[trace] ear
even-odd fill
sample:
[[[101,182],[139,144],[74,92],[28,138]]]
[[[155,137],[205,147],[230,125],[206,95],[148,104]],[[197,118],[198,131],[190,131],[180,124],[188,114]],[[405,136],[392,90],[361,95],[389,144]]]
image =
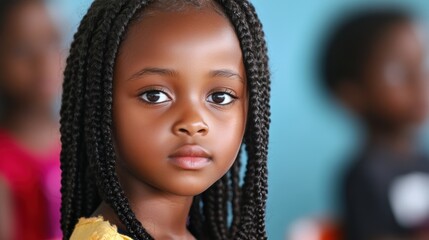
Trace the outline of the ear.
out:
[[[344,81],[338,85],[335,91],[342,104],[347,108],[359,115],[363,115],[365,111],[366,107],[366,100],[363,88],[361,85],[352,81]]]

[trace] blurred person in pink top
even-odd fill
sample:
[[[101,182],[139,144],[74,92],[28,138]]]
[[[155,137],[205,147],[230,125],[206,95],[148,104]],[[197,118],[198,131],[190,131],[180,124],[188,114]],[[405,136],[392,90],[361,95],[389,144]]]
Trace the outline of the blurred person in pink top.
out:
[[[61,39],[58,29],[50,15],[46,4],[41,0],[1,0],[0,5],[0,239],[5,240],[20,239],[31,240],[60,238],[61,234],[59,226],[60,186],[60,174],[59,159],[60,147],[58,118],[54,110],[54,104],[61,91],[63,57],[61,53]]]

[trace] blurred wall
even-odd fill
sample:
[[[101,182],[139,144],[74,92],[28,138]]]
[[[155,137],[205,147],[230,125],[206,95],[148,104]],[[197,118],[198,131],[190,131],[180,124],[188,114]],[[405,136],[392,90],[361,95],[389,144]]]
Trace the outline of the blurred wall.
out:
[[[287,228],[300,217],[334,215],[336,211],[335,195],[338,173],[344,165],[344,160],[359,144],[360,131],[357,125],[348,114],[325,97],[318,85],[318,78],[314,71],[314,61],[321,38],[335,16],[344,9],[371,4],[389,4],[396,3],[413,8],[426,19],[429,19],[429,0],[382,0],[378,1],[368,0],[329,0],[324,1],[306,0],[252,0],[264,25],[269,49],[272,74],[272,124],[270,136],[269,169],[269,194],[267,220],[269,239],[284,239]],[[90,0],[61,0],[56,3],[61,5],[70,20],[70,28],[74,31],[90,3]]]

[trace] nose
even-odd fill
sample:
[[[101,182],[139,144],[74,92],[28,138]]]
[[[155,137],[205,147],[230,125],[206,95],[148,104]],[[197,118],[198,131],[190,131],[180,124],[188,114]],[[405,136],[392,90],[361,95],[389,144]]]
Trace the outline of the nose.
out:
[[[209,128],[207,124],[204,121],[201,115],[197,109],[190,109],[193,107],[189,107],[188,110],[183,113],[181,118],[174,124],[173,129],[174,134],[179,136],[182,135],[192,136],[199,135],[204,136],[208,134]]]

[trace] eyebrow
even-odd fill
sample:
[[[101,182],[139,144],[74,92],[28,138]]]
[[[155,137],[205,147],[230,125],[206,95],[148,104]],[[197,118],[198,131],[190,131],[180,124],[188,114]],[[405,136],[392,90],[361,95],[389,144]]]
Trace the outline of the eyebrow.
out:
[[[128,80],[131,80],[136,79],[145,75],[157,75],[172,76],[176,76],[178,73],[175,71],[170,69],[151,67],[147,67],[149,68],[144,68],[139,71],[131,76]],[[210,72],[210,77],[215,77],[236,78],[244,83],[245,82],[242,76],[238,73],[232,70],[226,69],[221,69],[217,70],[214,70]]]
[[[241,81],[244,82],[244,80],[242,76],[238,73],[233,71],[234,70],[224,69],[219,69],[221,70],[217,70],[211,71],[211,76],[214,77],[219,77],[232,78],[236,78]]]
[[[159,68],[154,67],[150,67],[148,68],[144,68],[139,71],[131,76],[128,80],[132,80],[143,76],[146,75],[161,75],[172,76],[177,75],[177,72],[173,70],[169,69]]]

